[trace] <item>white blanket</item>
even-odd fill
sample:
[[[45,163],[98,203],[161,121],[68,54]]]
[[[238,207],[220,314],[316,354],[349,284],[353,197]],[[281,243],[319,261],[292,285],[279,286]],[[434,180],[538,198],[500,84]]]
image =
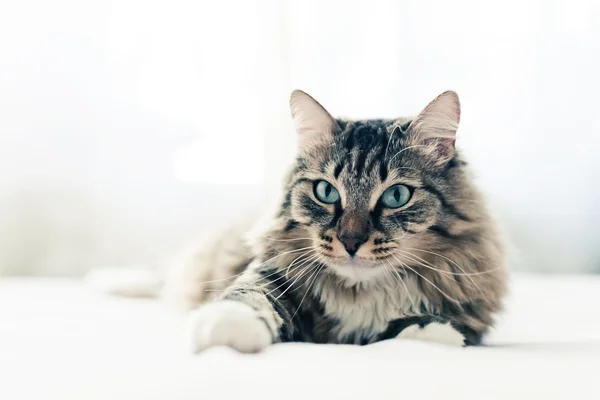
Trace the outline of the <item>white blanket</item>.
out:
[[[30,279],[5,279],[0,282],[0,399],[120,400],[185,399],[429,399],[600,399],[600,390],[596,379],[600,379],[600,276],[553,276],[519,275],[514,278],[506,312],[484,347],[456,348],[428,343],[394,340],[363,347],[334,345],[288,344],[277,345],[258,355],[242,355],[225,348],[215,348],[197,356],[190,355],[185,347],[183,318],[156,301],[114,298],[93,292],[77,281]]]

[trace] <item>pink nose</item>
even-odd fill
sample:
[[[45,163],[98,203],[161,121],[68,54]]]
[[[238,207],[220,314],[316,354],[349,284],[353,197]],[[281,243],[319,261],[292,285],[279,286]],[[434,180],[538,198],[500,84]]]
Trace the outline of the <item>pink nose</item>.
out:
[[[359,248],[368,238],[366,234],[359,232],[343,232],[338,238],[343,245],[350,256],[354,256],[356,252],[357,252]]]

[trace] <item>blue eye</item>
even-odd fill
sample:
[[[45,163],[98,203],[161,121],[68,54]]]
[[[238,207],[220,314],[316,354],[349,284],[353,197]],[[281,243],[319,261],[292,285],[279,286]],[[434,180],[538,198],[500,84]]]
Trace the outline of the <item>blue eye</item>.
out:
[[[381,197],[381,201],[385,207],[390,208],[398,208],[403,206],[408,203],[411,197],[411,192],[406,186],[402,185],[394,185],[386,190]]]
[[[328,204],[332,204],[337,202],[340,198],[339,193],[335,187],[328,182],[323,180],[319,180],[321,181],[317,181],[314,187],[314,193],[317,199],[324,203]]]

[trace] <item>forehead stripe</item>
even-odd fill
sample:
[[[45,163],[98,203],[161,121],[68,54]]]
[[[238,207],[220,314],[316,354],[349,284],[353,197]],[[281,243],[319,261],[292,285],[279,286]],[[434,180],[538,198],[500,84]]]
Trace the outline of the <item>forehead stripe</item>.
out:
[[[366,169],[367,174],[370,174],[375,167],[376,165],[380,165],[384,164],[385,151],[385,147],[384,146],[380,146],[378,150],[380,150],[375,154],[371,157],[370,162]],[[387,176],[387,169],[386,171],[386,178]],[[380,170],[380,174],[381,176],[381,172]],[[381,179],[384,180],[384,178]]]
[[[336,166],[334,170],[334,178],[336,178],[337,179],[341,173],[345,165],[346,164],[342,161],[340,161]]]
[[[354,165],[355,169],[355,173],[358,175],[362,174],[365,165],[366,159],[369,153],[367,150],[359,150],[356,156],[355,164]]]

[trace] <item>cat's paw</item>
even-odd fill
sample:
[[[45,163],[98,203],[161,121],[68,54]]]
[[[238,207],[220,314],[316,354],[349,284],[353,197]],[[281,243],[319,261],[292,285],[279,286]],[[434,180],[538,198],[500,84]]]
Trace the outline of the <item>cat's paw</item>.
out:
[[[266,323],[252,307],[241,302],[228,300],[222,300],[204,305],[191,313],[189,324],[189,338],[192,351],[196,353],[213,346],[225,345],[244,353],[258,352],[273,342],[272,334]]]
[[[400,339],[412,339],[416,340],[434,342],[447,345],[458,346],[465,346],[465,337],[459,332],[449,323],[444,323],[432,322],[422,327],[417,324],[411,325],[400,332],[396,337]]]

